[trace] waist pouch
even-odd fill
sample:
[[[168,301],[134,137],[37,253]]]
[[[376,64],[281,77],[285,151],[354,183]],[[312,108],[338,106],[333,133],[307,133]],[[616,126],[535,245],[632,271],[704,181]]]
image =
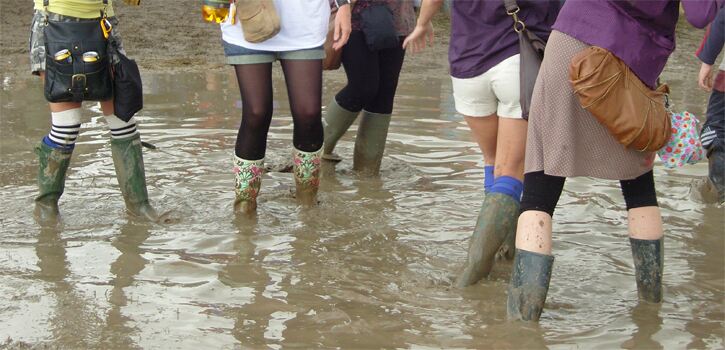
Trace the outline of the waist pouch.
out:
[[[670,138],[671,130],[670,114],[665,105],[666,95],[669,91],[667,85],[662,85],[656,90],[652,90],[639,79],[623,61],[607,50],[600,47],[589,47],[573,57],[570,66],[569,77],[581,106],[587,110],[603,125],[618,142],[631,149],[644,152],[654,152],[663,147]]]
[[[395,28],[394,20],[392,12],[386,5],[375,5],[367,8],[361,13],[361,29],[365,37],[366,44],[371,51],[375,51],[392,48],[399,46],[400,44],[397,32]]]
[[[113,91],[107,47],[108,43],[104,36],[100,21],[59,22],[48,20],[44,29],[46,56],[46,65],[44,89],[45,98],[50,102],[65,102],[102,101],[112,99]],[[85,62],[83,58],[84,53],[95,52],[96,58],[91,62]],[[69,55],[60,55],[56,60],[56,54],[67,49]]]

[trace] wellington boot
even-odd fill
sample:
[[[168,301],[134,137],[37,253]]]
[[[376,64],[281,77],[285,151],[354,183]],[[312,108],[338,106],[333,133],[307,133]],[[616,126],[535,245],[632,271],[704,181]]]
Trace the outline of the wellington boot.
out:
[[[42,142],[34,149],[39,159],[38,184],[38,195],[35,199],[35,207],[34,211],[35,217],[38,223],[43,226],[50,226],[54,225],[58,222],[59,214],[58,201],[64,190],[65,176],[71,160],[72,150],[65,150],[53,148]]]
[[[361,120],[358,129],[354,148],[353,169],[364,175],[374,176],[378,175],[383,157],[391,116],[390,114],[381,114],[363,111]]]
[[[233,155],[233,161],[234,165],[233,170],[235,178],[235,196],[234,208],[235,212],[246,215],[252,215],[256,212],[257,204],[257,199],[261,186],[261,182],[264,169],[264,158],[259,160],[246,160]]]
[[[510,196],[500,193],[490,193],[486,195],[478,217],[475,229],[470,242],[467,261],[462,274],[457,281],[458,287],[465,287],[475,284],[481,279],[487,277],[493,266],[496,255],[507,237],[515,236],[516,226],[519,213],[519,203]]]
[[[548,291],[552,270],[554,260],[553,256],[536,253],[519,249],[516,249],[511,279],[508,290],[507,307],[507,312],[509,319],[515,320],[532,321],[538,321],[542,312]]]
[[[138,134],[132,137],[121,139],[112,139],[111,144],[112,156],[116,172],[118,182],[126,205],[127,210],[131,215],[155,222],[159,220],[159,216],[156,211],[149,203],[146,182],[140,135]]]
[[[324,144],[323,148],[322,159],[337,162],[341,161],[341,157],[334,153],[333,152],[336,145],[339,140],[349,128],[358,116],[359,112],[349,111],[339,105],[334,97],[333,97],[327,108],[324,120],[325,120],[324,133]]]
[[[319,188],[320,182],[321,156],[322,150],[311,152],[305,152],[295,148],[293,157],[294,161],[293,169],[296,187],[296,195],[298,202],[304,206],[312,206],[317,204],[317,193]]]
[[[639,299],[655,303],[661,302],[662,298],[662,281],[664,253],[663,238],[656,240],[643,240],[630,238],[630,243],[634,262],[636,282],[638,291]]]
[[[709,170],[709,179],[718,194],[718,204],[725,204],[725,151],[723,146],[718,145],[718,146],[711,150],[708,156]]]

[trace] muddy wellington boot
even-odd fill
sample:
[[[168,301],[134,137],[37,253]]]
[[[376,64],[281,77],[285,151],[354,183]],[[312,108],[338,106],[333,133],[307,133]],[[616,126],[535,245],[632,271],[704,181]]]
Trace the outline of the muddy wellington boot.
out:
[[[507,307],[508,318],[512,320],[534,321],[538,321],[544,306],[549,287],[553,264],[554,260],[553,256],[541,254],[520,249],[516,249],[511,280],[508,288]]]
[[[630,243],[634,262],[636,282],[638,291],[639,299],[655,303],[661,302],[662,298],[662,282],[664,253],[663,238],[656,240],[643,240],[630,238]]]
[[[476,226],[470,242],[466,265],[456,284],[461,288],[475,284],[481,279],[487,277],[493,266],[496,256],[506,239],[511,237],[515,238],[517,222],[520,204],[510,196],[502,193],[488,193],[485,198],[477,220]]]
[[[708,178],[716,190],[718,195],[718,204],[725,204],[725,151],[722,146],[717,145],[708,155],[709,170],[709,174]]]
[[[322,149],[312,152],[305,152],[295,148],[293,156],[294,164],[293,169],[296,188],[296,195],[298,202],[304,206],[312,206],[317,204],[317,194],[320,182],[321,157]]]
[[[113,160],[118,182],[126,205],[127,210],[131,215],[156,222],[159,218],[156,210],[149,204],[140,136],[138,134],[132,137],[121,139],[111,139],[111,147]]]
[[[361,120],[358,127],[354,149],[353,168],[354,170],[366,175],[376,176],[379,172],[384,152],[391,116],[390,114],[382,114],[369,112],[363,110]]]
[[[34,211],[35,217],[39,224],[44,226],[57,223],[59,215],[58,201],[64,190],[64,185],[66,173],[70,163],[72,153],[72,149],[66,150],[53,148],[42,142],[34,149],[39,159],[38,184],[38,195],[35,199],[35,207]]]
[[[324,128],[324,144],[323,148],[322,159],[335,162],[339,162],[343,159],[333,152],[336,145],[339,140],[345,133],[356,119],[359,112],[355,112],[349,111],[339,105],[334,97],[331,102],[328,104],[326,114],[324,119],[325,123]]]
[[[246,160],[233,155],[233,162],[234,164],[233,169],[235,180],[235,196],[234,208],[235,212],[249,215],[256,212],[257,204],[257,199],[261,186],[261,182],[264,169],[264,158],[257,160]]]

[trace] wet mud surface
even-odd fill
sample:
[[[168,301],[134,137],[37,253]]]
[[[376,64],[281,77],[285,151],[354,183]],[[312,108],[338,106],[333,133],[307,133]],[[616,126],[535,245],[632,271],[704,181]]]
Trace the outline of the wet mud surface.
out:
[[[623,198],[616,182],[583,178],[568,180],[554,220],[554,265],[547,303],[538,325],[506,322],[506,292],[512,263],[496,263],[489,279],[465,290],[454,287],[454,278],[461,269],[483,197],[482,158],[464,122],[454,111],[442,39],[429,54],[406,58],[380,179],[360,178],[351,169],[354,125],[337,147],[343,162],[324,168],[319,206],[305,211],[293,199],[291,122],[284,84],[278,74],[275,81],[275,115],[270,132],[266,173],[263,178],[257,220],[237,221],[232,214],[233,186],[231,155],[242,110],[233,72],[223,66],[217,28],[200,22],[195,1],[181,1],[169,10],[149,1],[147,11],[120,6],[121,28],[129,54],[140,61],[144,74],[145,108],[138,116],[143,139],[158,147],[144,153],[151,200],[160,211],[169,211],[176,220],[166,225],[139,223],[127,217],[114,173],[108,132],[98,107],[89,102],[60,205],[64,224],[56,229],[41,229],[31,217],[37,167],[33,146],[49,131],[48,108],[43,99],[40,81],[27,73],[26,43],[31,11],[25,1],[2,2],[2,84],[0,94],[0,295],[0,347],[21,348],[409,348],[413,347],[507,349],[538,348],[717,349],[725,346],[725,274],[723,209],[704,202],[690,187],[707,173],[705,162],[673,171],[656,166],[655,173],[666,229],[663,304],[638,304]],[[663,77],[672,85],[675,108],[702,117],[708,95],[696,88],[697,63],[693,54],[702,33],[691,29],[678,31],[678,48]],[[343,86],[342,72],[325,73],[324,102]],[[164,50],[156,50],[151,42],[163,39]],[[169,19],[162,31],[155,18]]]

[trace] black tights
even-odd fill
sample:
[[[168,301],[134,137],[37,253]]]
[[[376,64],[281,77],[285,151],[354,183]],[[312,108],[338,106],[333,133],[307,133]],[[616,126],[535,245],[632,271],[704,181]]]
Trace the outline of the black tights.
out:
[[[543,211],[553,216],[554,210],[560,197],[566,178],[557,176],[548,175],[541,171],[524,174],[524,189],[521,204],[521,212],[530,210]],[[637,208],[651,206],[658,206],[653,176],[653,172],[650,171],[632,180],[621,180],[620,184],[626,204],[627,210]]]
[[[364,108],[368,112],[383,114],[390,114],[393,108],[394,98],[405,54],[402,45],[395,48],[371,51],[365,42],[364,36],[361,31],[353,31],[348,42],[343,49],[342,60],[348,83],[335,97],[338,104],[345,109],[353,112],[357,112]]]
[[[255,160],[264,158],[266,150],[267,136],[272,118],[273,110],[272,63],[234,65],[236,73],[242,100],[242,120],[237,137],[235,148],[235,154],[242,159]],[[321,121],[322,67],[321,60],[280,60],[284,74],[294,126],[293,137],[293,146],[301,151],[310,152],[316,151],[321,148],[323,140],[323,129]]]

